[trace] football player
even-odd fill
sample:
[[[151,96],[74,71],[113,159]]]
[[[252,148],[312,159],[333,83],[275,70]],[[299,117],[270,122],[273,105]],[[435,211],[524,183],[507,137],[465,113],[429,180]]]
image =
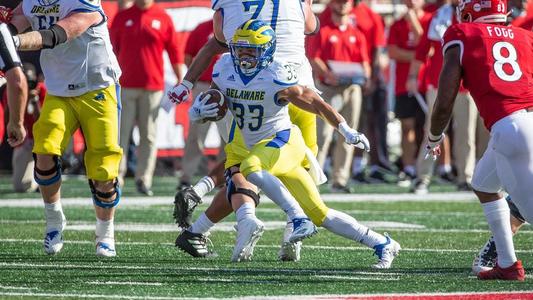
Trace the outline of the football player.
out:
[[[498,252],[496,265],[492,269],[478,273],[478,278],[483,280],[492,279],[525,280],[525,274],[521,261],[516,258],[512,237],[509,206],[501,193],[502,187],[508,192],[526,221],[533,222],[533,188],[531,184],[533,180],[533,113],[533,89],[531,84],[533,73],[533,33],[513,26],[507,26],[507,2],[503,0],[461,0],[457,10],[462,23],[453,25],[446,31],[443,40],[444,65],[440,75],[438,95],[431,119],[431,126],[426,147],[429,155],[435,157],[440,153],[439,145],[444,136],[443,131],[449,121],[455,99],[461,80],[470,91],[487,128],[492,132],[487,150],[476,166],[472,182],[472,186],[481,203]]]
[[[274,55],[289,61],[295,76],[299,76],[301,84],[314,88],[314,84],[311,67],[305,55],[304,40],[306,35],[315,34],[319,29],[318,20],[311,10],[311,1],[251,1],[239,2],[224,0],[213,1],[214,17],[214,36],[200,51],[193,61],[182,83],[173,88],[168,94],[169,98],[176,103],[180,103],[188,99],[193,84],[208,65],[213,55],[227,51],[226,41],[231,40],[235,31],[243,22],[252,18],[263,20],[274,27],[278,38],[278,50]],[[203,196],[222,182],[216,179],[221,177],[212,171],[209,176],[204,177],[192,187],[185,187],[176,194],[175,202],[177,221],[188,227],[192,212]],[[231,213],[231,208],[227,204],[222,190],[205,213],[200,216],[197,223],[193,224],[194,232],[183,232],[191,239],[195,239],[190,233],[201,234],[207,232],[207,228]],[[305,143],[316,157],[317,151],[316,116],[289,104],[289,109],[292,121],[301,128]],[[279,255],[282,260],[297,260],[300,248],[300,243],[293,244],[288,242],[293,227],[289,219]],[[189,112],[192,119],[201,119],[199,112],[207,113],[196,104]],[[226,128],[223,124],[217,123],[219,130]],[[205,240],[199,235],[195,235],[200,241]],[[227,136],[226,132],[221,134],[222,137]]]
[[[16,47],[20,50],[41,50],[40,61],[45,78],[47,92],[40,116],[34,127],[34,153],[35,163],[34,174],[45,204],[46,227],[44,242],[44,249],[47,254],[55,254],[61,251],[63,244],[63,232],[66,222],[60,202],[61,168],[60,157],[75,130],[81,126],[86,142],[85,164],[96,215],[96,256],[116,256],[115,248],[113,220],[115,207],[119,202],[121,193],[116,179],[122,151],[118,144],[118,127],[120,108],[118,80],[121,72],[110,43],[106,19],[99,0],[72,1],[68,0],[23,0],[14,12],[10,27],[13,32]],[[31,26],[31,31],[25,31]]]
[[[259,20],[251,19],[239,27],[230,43],[230,54],[224,54],[214,67],[213,74],[213,86],[224,92],[235,120],[230,135],[230,142],[226,145],[227,153],[226,167],[232,176],[242,176],[265,192],[282,182],[290,192],[286,197],[293,195],[306,195],[297,199],[305,212],[315,224],[321,226],[338,235],[360,242],[369,247],[374,249],[379,258],[374,268],[389,268],[401,245],[388,237],[379,234],[360,224],[351,216],[327,207],[321,199],[317,187],[309,174],[302,165],[305,155],[306,146],[299,128],[293,125],[290,119],[287,104],[292,103],[300,108],[324,118],[344,136],[348,144],[362,146],[367,152],[370,148],[367,138],[348,126],[342,116],[323,100],[311,89],[299,84],[287,63],[273,58],[276,48],[276,35],[269,25]],[[280,181],[271,181],[269,174],[276,176]]]
[[[4,74],[5,79],[7,82],[7,93],[9,112],[9,119],[7,127],[8,142],[10,146],[15,147],[19,145],[25,140],[26,132],[23,124],[28,92],[27,81],[23,72],[21,61],[16,51],[12,36],[6,24],[1,22],[0,27],[0,68]]]

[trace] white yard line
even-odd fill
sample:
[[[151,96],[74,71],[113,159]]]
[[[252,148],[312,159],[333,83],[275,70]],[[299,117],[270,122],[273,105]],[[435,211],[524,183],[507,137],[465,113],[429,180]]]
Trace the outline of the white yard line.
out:
[[[326,202],[402,202],[408,201],[421,202],[434,202],[438,201],[447,202],[476,202],[475,194],[468,192],[451,192],[447,193],[433,193],[426,195],[417,195],[409,193],[395,194],[322,194],[322,199]],[[121,206],[142,206],[165,205],[173,205],[174,197],[124,197],[119,204]],[[33,199],[25,198],[23,199],[0,199],[0,207],[42,207],[43,203],[41,199]],[[63,198],[61,201],[64,206],[79,206],[92,205],[92,200],[88,198]],[[209,204],[212,200],[213,196],[208,196],[204,198],[204,203]],[[265,195],[261,199],[262,202],[272,202]]]
[[[123,285],[142,286],[161,286],[164,284],[160,282],[131,282],[123,281],[125,282],[117,281],[90,281],[85,283],[89,284],[102,286],[100,285]]]
[[[402,248],[401,251],[412,252],[448,253],[477,253],[478,249],[475,248],[471,249],[461,249],[439,248]],[[360,246],[328,246],[308,245],[304,243],[303,249],[343,251],[357,251],[361,250],[366,251],[370,251],[368,247]],[[136,245],[140,246],[147,245],[170,246],[174,247],[174,243],[164,243],[130,242],[117,242],[116,245]],[[25,239],[0,239],[0,242],[5,243],[36,243],[41,244],[43,240]],[[76,244],[83,245],[88,244],[93,245],[94,241],[65,241],[65,244]],[[255,248],[277,249],[281,246],[278,245],[264,245],[258,244]],[[215,248],[233,248],[234,244],[224,244],[222,245],[216,245]],[[515,253],[533,253],[533,249],[529,250],[516,249]]]

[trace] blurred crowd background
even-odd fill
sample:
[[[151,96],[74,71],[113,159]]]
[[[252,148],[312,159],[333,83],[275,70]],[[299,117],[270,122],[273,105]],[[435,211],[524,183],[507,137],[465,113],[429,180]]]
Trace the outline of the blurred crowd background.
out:
[[[373,1],[331,0],[315,2],[312,8],[320,17],[321,30],[306,41],[307,55],[312,65],[317,87],[322,91],[322,96],[345,117],[349,124],[366,134],[372,145],[371,153],[364,153],[345,144],[339,135],[319,120],[317,132],[319,151],[318,158],[328,176],[328,187],[331,192],[354,192],[356,184],[388,183],[403,186],[418,194],[426,193],[431,180],[453,184],[460,190],[469,190],[475,162],[483,154],[489,136],[466,89],[460,91],[443,148],[444,152],[436,162],[424,159],[421,149],[428,116],[435,100],[442,58],[440,39],[446,28],[455,22],[454,6],[459,0],[413,0]],[[165,97],[165,90],[181,80],[187,67],[206,41],[212,36],[211,2],[202,0],[177,1],[121,0],[102,2],[108,21],[112,44],[123,72],[121,79],[122,95],[121,145],[125,153],[120,170],[121,180],[129,176],[134,177],[137,191],[149,197],[154,176],[175,176],[177,187],[193,183],[195,176],[204,175],[215,162],[223,157],[221,141],[214,124],[189,124],[187,112],[190,103],[174,107]],[[38,187],[33,180],[32,140],[31,129],[39,114],[46,90],[39,65],[39,52],[21,53],[30,91],[25,124],[29,133],[26,142],[13,150],[5,142],[4,126],[8,119],[3,82],[0,78],[0,153],[0,176],[11,177],[15,192],[33,192]],[[84,175],[83,156],[85,146],[82,132],[78,130],[62,158],[64,174]],[[509,21],[514,25],[533,30],[533,1],[509,0]],[[193,89],[194,96],[209,88],[210,67],[204,73]],[[15,7],[20,1],[0,0],[0,6]]]

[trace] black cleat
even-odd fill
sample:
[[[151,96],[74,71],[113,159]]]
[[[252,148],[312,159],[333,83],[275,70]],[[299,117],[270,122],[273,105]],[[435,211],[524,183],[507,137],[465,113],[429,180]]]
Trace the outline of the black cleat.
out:
[[[473,273],[477,275],[481,272],[486,271],[493,269],[496,265],[497,260],[497,256],[496,245],[492,236],[486,243],[475,258],[472,265],[472,269]]]
[[[183,228],[187,228],[191,226],[192,222],[192,215],[195,209],[202,201],[201,197],[193,190],[192,186],[184,187],[177,192],[175,196],[174,206],[174,210],[173,215],[177,224]]]
[[[177,238],[175,242],[175,246],[194,257],[205,257],[214,256],[215,254],[209,251],[207,245],[208,240],[207,235],[200,234],[194,233],[188,230],[183,230],[181,234]]]

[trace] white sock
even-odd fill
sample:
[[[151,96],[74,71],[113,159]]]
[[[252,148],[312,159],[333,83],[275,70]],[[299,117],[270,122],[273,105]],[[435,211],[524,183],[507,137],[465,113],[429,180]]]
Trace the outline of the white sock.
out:
[[[503,268],[513,265],[517,260],[514,247],[510,222],[510,212],[509,207],[504,198],[494,201],[486,203],[482,203],[483,210],[487,220],[490,229],[493,235],[496,246],[498,258],[498,265]]]
[[[105,242],[114,241],[114,220],[112,219],[105,221],[97,218],[96,221],[96,242],[107,241]]]
[[[329,209],[322,226],[332,232],[343,237],[359,242],[371,248],[375,246],[386,242],[386,237],[373,231],[367,227],[357,222],[357,220],[351,216],[339,211],[333,209]]]
[[[256,218],[255,215],[255,203],[245,202],[244,204],[239,207],[235,213],[236,213],[237,222],[239,222],[247,218]]]
[[[200,216],[191,226],[188,230],[194,233],[200,234],[204,234],[208,232],[215,224],[206,216],[205,212],[200,215]]]
[[[53,229],[62,231],[66,225],[66,221],[65,217],[63,213],[61,202],[58,201],[54,203],[44,203],[45,209],[46,226],[47,232]]]
[[[357,174],[363,172],[365,167],[366,167],[366,159],[362,156],[356,156],[353,158],[352,167],[352,172],[353,174]]]
[[[215,185],[211,177],[205,175],[202,179],[193,186],[193,190],[201,197],[205,196],[208,193],[214,189]]]
[[[307,217],[295,199],[280,180],[266,171],[257,171],[259,172],[254,172],[248,175],[246,179],[259,188],[290,217],[291,220],[295,218],[307,218]]]

